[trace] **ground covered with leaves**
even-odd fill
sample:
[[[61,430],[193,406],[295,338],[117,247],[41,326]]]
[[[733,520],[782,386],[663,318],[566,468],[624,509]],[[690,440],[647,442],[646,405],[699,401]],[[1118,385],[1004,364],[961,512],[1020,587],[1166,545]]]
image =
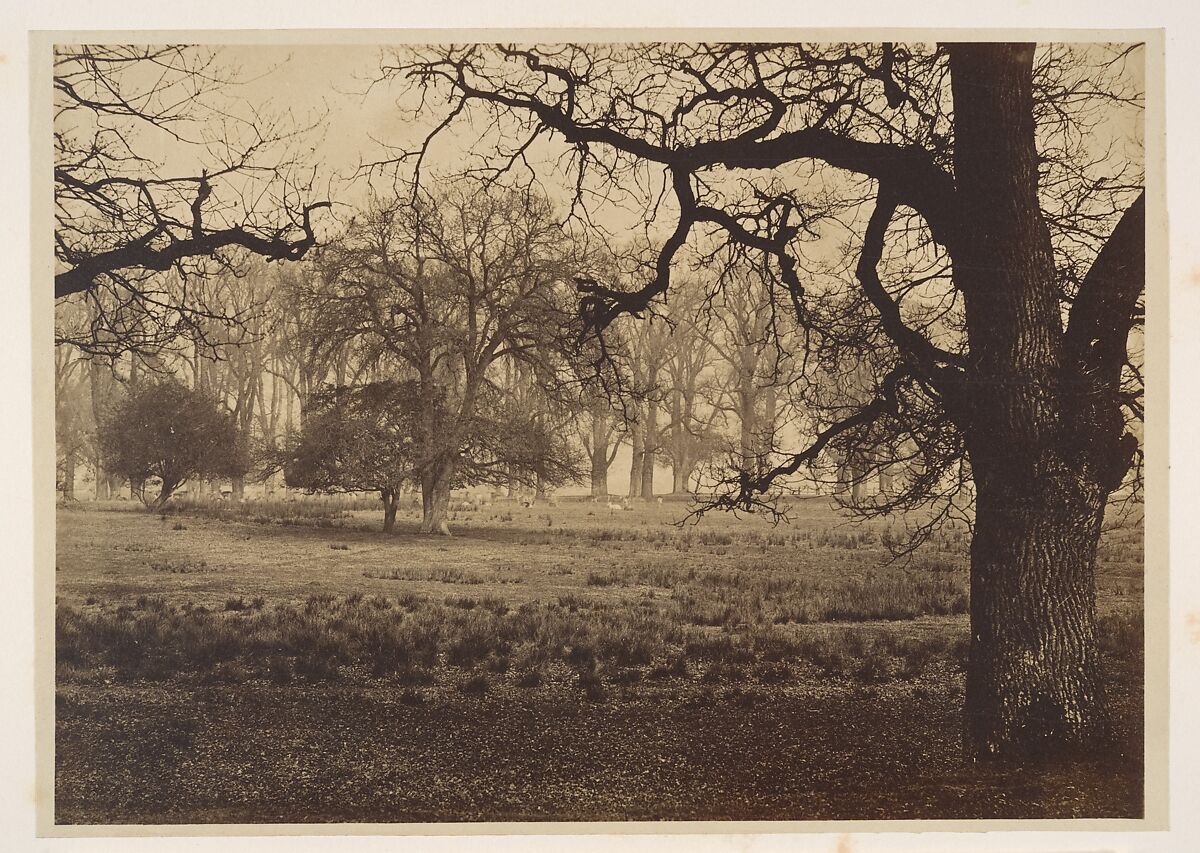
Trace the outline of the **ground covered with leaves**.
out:
[[[160,517],[113,506],[59,512],[56,725],[56,820],[63,823],[1134,817],[1141,816],[1141,535],[1137,526],[1107,533],[1101,555],[1100,606],[1104,659],[1115,720],[1111,742],[1103,754],[1022,766],[976,767],[963,763],[960,732],[967,603],[963,531],[946,530],[907,564],[887,564],[887,544],[900,532],[881,525],[843,528],[827,503],[799,503],[793,524],[779,527],[721,517],[680,529],[673,506],[617,514],[583,502],[538,509],[509,506],[460,508],[453,540],[375,532],[371,513],[271,504],[234,510],[198,507]]]

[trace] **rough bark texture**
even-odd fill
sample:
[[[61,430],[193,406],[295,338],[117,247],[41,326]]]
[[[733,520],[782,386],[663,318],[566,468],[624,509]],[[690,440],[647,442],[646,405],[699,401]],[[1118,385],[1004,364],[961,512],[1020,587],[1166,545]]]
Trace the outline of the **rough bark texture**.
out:
[[[1114,424],[1078,418],[1070,402],[1079,382],[1063,359],[1063,339],[1050,234],[1040,211],[1032,102],[1032,45],[954,45],[951,60],[956,122],[955,167],[961,223],[953,254],[956,279],[964,294],[970,345],[968,380],[975,390],[963,426],[977,491],[976,524],[971,553],[971,648],[965,710],[968,749],[974,757],[1023,757],[1097,742],[1105,720],[1096,649],[1094,569],[1103,508],[1113,485],[1110,478],[1097,478],[1074,445],[1105,445]]]
[[[1071,473],[1047,458],[1035,466],[1046,473],[1036,486],[1018,472],[997,471],[977,476],[978,490],[976,525],[971,551],[971,655],[967,677],[966,719],[968,740],[976,757],[1021,757],[1043,755],[1064,747],[1093,743],[1104,731],[1103,698],[1098,673],[1095,619],[1095,555],[1106,494],[1097,487],[1079,483]]]

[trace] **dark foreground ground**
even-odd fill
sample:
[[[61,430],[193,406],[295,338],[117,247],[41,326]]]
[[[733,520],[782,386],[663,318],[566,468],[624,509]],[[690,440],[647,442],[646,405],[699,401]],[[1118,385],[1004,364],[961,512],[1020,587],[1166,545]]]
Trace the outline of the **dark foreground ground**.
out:
[[[892,689],[843,689],[770,697],[719,692],[713,700],[568,704],[509,697],[464,698],[414,707],[393,690],[346,687],[294,688],[254,685],[201,689],[115,687],[102,691],[63,688],[58,695],[57,819],[63,823],[350,822],[572,820],[766,820],[1141,817],[1140,761],[1127,754],[1030,768],[966,768],[959,758],[957,693]]]
[[[332,527],[194,516],[163,519],[127,512],[60,512],[55,804],[58,823],[341,822],[580,820],[760,820],[1140,817],[1142,812],[1140,609],[1140,537],[1113,537],[1102,560],[1101,612],[1115,733],[1104,754],[1018,767],[974,767],[962,762],[960,731],[965,580],[953,541],[913,568],[880,568],[877,537],[821,534],[829,519],[811,514],[809,526],[751,534],[727,525],[689,536],[642,521],[635,531],[579,508],[479,524],[448,543],[404,534],[385,538],[348,517]]]

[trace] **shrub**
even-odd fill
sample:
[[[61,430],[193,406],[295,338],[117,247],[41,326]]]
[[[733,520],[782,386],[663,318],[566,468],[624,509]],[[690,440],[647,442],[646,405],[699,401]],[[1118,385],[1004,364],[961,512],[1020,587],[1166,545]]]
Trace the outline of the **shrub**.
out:
[[[493,623],[483,619],[474,619],[466,622],[459,627],[457,635],[450,642],[447,649],[447,661],[450,665],[466,668],[474,665],[492,653],[506,654],[508,650],[507,643],[500,639]]]

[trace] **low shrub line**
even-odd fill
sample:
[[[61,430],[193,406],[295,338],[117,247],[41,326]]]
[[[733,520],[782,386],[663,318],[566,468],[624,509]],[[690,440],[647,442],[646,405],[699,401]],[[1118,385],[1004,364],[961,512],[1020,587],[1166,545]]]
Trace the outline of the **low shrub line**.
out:
[[[594,681],[626,685],[675,677],[730,682],[752,679],[770,685],[798,678],[802,669],[864,682],[917,677],[935,660],[959,667],[965,654],[964,642],[939,636],[912,640],[852,627],[806,631],[764,624],[741,632],[707,630],[681,621],[669,606],[612,607],[599,603],[572,610],[570,603],[526,603],[514,609],[498,597],[451,597],[439,602],[411,594],[398,597],[312,595],[304,603],[267,605],[262,599],[230,598],[220,612],[189,604],[176,607],[157,597],[140,597],[134,604],[110,608],[58,607],[56,622],[57,659],[66,678],[74,670],[113,667],[118,678],[156,680],[174,678],[328,681],[358,671],[408,684],[432,683],[437,672],[459,670],[466,678],[503,679],[522,687],[535,687],[550,679],[552,668],[566,666],[581,674],[580,688],[595,693]]]

